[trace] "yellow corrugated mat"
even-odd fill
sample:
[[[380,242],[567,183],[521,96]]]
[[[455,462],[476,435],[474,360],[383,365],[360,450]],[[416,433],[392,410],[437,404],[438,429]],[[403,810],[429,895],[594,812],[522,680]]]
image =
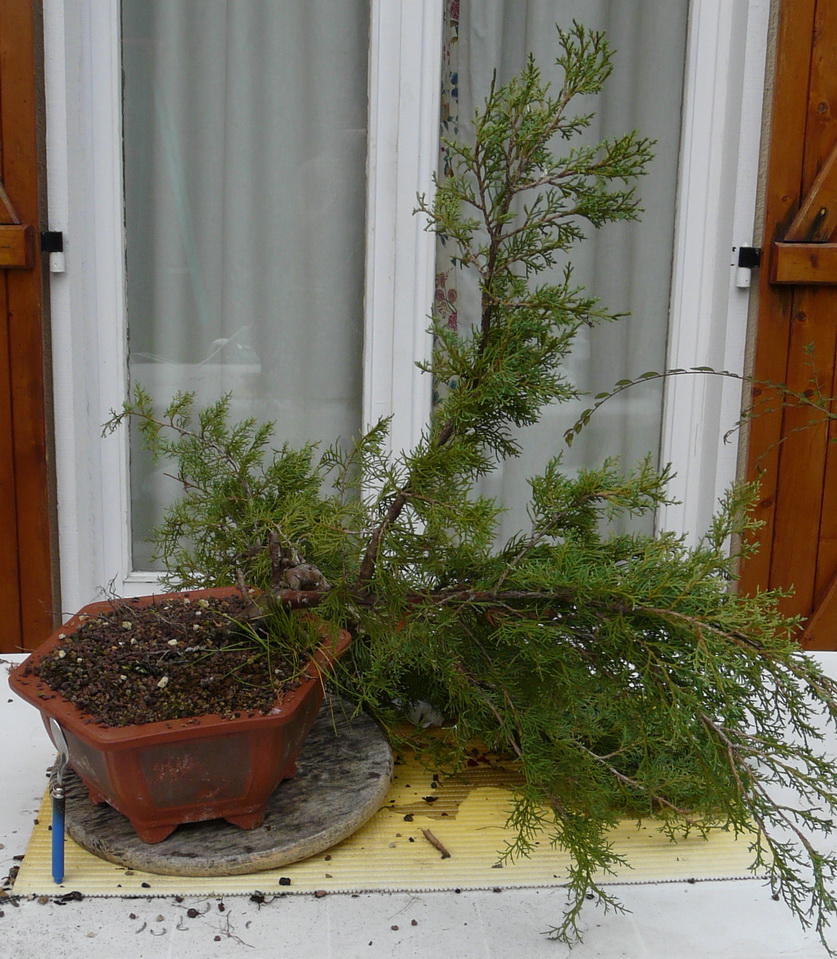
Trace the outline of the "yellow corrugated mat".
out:
[[[480,763],[460,777],[439,782],[419,765],[399,764],[386,805],[359,831],[323,854],[278,869],[238,876],[205,878],[162,876],[131,871],[98,858],[67,839],[65,851],[65,879],[59,887],[51,879],[50,804],[47,795],[14,886],[14,894],[51,894],[72,890],[88,895],[229,895],[262,892],[308,893],[313,892],[414,891],[538,887],[557,885],[565,880],[568,857],[542,840],[529,858],[499,865],[497,856],[513,833],[505,826],[514,771]],[[645,882],[749,877],[752,859],[748,839],[715,829],[706,841],[698,835],[672,844],[652,824],[638,828],[635,822],[626,822],[612,833],[616,850],[626,855],[632,867],[607,878],[612,882]],[[445,859],[424,834],[427,829],[451,855]]]

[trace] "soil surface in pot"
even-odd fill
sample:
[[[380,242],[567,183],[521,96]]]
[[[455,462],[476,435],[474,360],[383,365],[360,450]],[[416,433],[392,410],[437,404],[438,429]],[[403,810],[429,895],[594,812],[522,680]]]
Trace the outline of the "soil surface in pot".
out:
[[[238,596],[221,599],[176,599],[146,609],[114,601],[113,611],[88,618],[62,641],[62,646],[28,669],[98,723],[115,726],[186,718],[208,713],[230,718],[270,711],[280,693],[299,686],[298,669],[275,651],[266,656],[265,647],[233,624],[236,617],[242,617],[246,603]]]

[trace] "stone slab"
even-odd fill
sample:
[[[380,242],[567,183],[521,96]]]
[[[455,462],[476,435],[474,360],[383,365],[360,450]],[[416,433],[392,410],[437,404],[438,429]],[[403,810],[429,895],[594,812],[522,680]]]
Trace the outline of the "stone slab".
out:
[[[165,875],[198,876],[240,875],[278,867],[307,858],[329,848],[356,831],[382,806],[390,787],[393,765],[392,752],[379,726],[366,715],[350,718],[350,706],[327,699],[297,761],[298,775],[282,783],[270,799],[264,825],[248,831],[221,820],[181,825],[162,843],[151,845],[141,842],[126,818],[108,805],[93,805],[88,799],[86,787],[71,769],[65,776],[65,816],[67,832],[80,846],[97,856],[127,868]]]

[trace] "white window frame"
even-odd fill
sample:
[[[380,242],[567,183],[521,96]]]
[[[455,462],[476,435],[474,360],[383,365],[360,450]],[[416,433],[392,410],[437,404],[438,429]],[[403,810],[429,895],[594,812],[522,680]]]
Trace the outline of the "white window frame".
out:
[[[744,374],[750,294],[757,287],[738,287],[735,248],[751,245],[754,236],[771,0],[748,0],[732,3],[721,0],[692,0],[689,24],[667,362],[667,369],[702,367]],[[668,490],[677,503],[659,510],[656,526],[676,532],[693,545],[708,525],[723,493],[737,478],[738,434],[724,438],[740,422],[742,382],[715,376],[670,376],[664,392],[661,462],[672,464],[675,474]]]
[[[71,612],[92,599],[99,588],[130,596],[153,591],[159,583],[153,574],[130,569],[128,450],[124,431],[103,439],[99,428],[126,394],[127,378],[121,131],[121,79],[117,0],[44,0],[49,226],[65,233],[66,272],[51,275],[51,306],[62,606]],[[417,192],[429,192],[437,160],[442,0],[371,0],[369,149],[363,407],[366,424],[392,414],[392,448],[405,449],[417,440],[429,412],[431,383],[414,365],[429,354],[428,315],[433,296],[434,240],[414,213]],[[732,285],[728,252],[733,244],[747,241],[753,220],[768,0],[692,0],[683,120],[683,144],[673,282],[669,365],[742,367],[747,296]],[[716,386],[675,380],[667,386],[662,459],[674,461],[685,507],[662,512],[660,523],[681,532],[700,528],[719,488],[735,478],[735,459],[714,441],[737,401],[728,395],[719,405]],[[700,87],[712,75],[716,79],[710,91]],[[735,68],[745,51],[743,72]]]

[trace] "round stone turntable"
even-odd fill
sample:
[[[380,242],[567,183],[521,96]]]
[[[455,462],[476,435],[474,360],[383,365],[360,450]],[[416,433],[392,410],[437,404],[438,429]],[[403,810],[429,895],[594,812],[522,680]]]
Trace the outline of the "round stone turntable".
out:
[[[275,868],[313,856],[354,833],[383,805],[391,783],[393,760],[390,747],[378,725],[366,715],[350,718],[351,708],[337,700],[327,699],[297,761],[297,776],[281,783],[271,798],[264,825],[248,831],[221,820],[181,825],[162,843],[151,845],[141,842],[127,819],[108,805],[92,805],[80,778],[70,769],[65,775],[65,818],[67,831],[74,841],[93,854],[127,868],[164,875],[201,876],[239,875]]]

